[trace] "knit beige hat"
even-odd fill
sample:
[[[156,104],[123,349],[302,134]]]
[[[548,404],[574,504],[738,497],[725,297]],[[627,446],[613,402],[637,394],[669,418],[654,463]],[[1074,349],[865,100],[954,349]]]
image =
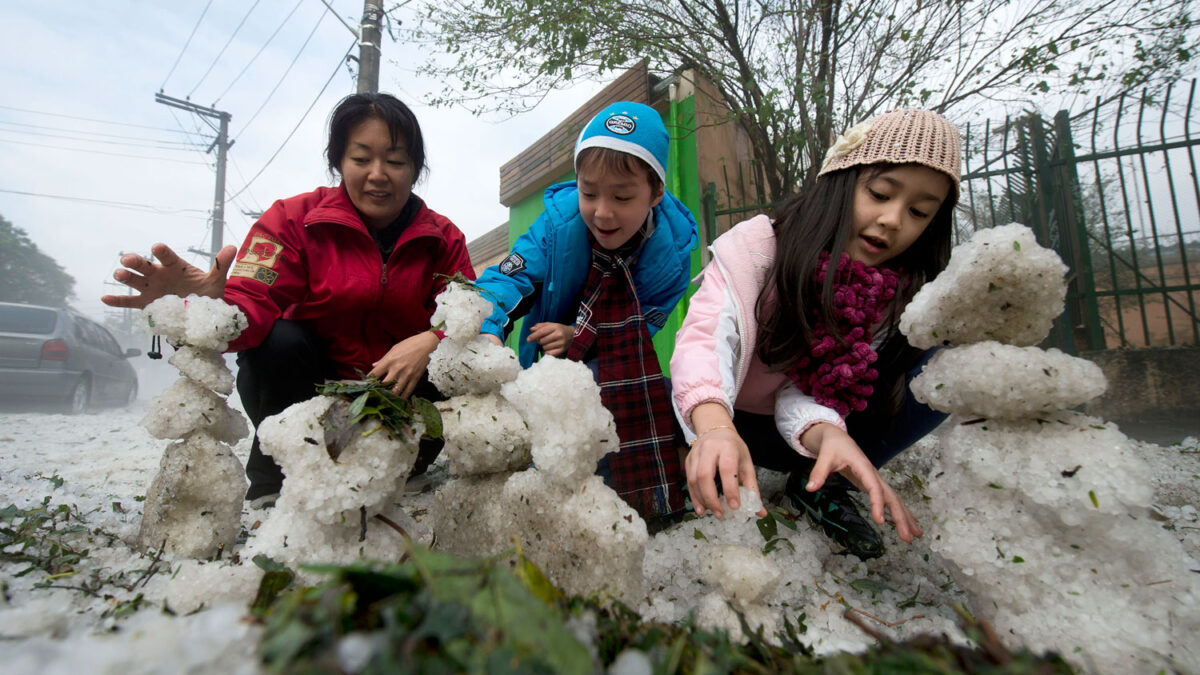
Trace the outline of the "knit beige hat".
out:
[[[961,175],[961,144],[959,130],[941,115],[927,110],[909,109],[888,112],[852,127],[839,137],[828,151],[818,177],[827,173],[854,166],[885,162],[898,164],[913,163],[924,165],[951,176],[956,193]]]

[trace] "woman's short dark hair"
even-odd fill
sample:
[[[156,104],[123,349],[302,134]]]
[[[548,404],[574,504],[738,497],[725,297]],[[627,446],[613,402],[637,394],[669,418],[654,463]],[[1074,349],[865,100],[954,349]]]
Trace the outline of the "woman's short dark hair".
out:
[[[350,133],[358,124],[369,119],[379,119],[387,125],[393,145],[403,144],[410,160],[416,169],[413,180],[417,180],[425,168],[425,157],[422,133],[418,121],[410,108],[394,96],[384,93],[359,93],[348,96],[341,100],[332,113],[329,125],[329,136],[325,153],[331,175],[340,174],[340,167],[346,151]]]

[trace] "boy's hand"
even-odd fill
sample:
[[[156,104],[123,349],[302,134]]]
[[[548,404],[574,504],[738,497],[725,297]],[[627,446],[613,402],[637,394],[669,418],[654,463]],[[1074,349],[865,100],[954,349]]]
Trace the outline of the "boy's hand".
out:
[[[840,473],[869,497],[872,519],[878,524],[884,524],[885,509],[890,511],[899,536],[903,541],[911,543],[915,537],[919,537],[923,534],[914,517],[900,498],[882,478],[866,456],[850,436],[839,428],[827,423],[818,423],[805,432],[801,438],[802,443],[809,449],[818,448],[818,456],[806,488],[811,493],[821,488],[830,474],[834,472]]]
[[[490,342],[498,346],[503,346],[503,343],[500,338],[490,333],[482,333]]]
[[[526,342],[538,342],[545,354],[551,356],[561,356],[565,354],[572,341],[574,333],[574,327],[550,322],[544,322],[533,325]]]

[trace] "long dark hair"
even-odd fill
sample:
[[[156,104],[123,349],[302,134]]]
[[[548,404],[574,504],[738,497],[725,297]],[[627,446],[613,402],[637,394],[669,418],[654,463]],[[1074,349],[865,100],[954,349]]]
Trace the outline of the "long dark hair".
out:
[[[882,163],[835,171],[819,177],[811,189],[790,199],[776,212],[773,226],[776,239],[775,258],[767,274],[768,282],[758,296],[755,313],[759,326],[756,348],[759,358],[773,371],[787,371],[808,353],[818,318],[840,340],[833,311],[833,274],[828,274],[822,286],[812,282],[822,252],[842,252],[853,234],[853,203],[860,171],[867,172],[868,179],[899,165]],[[903,400],[904,375],[924,353],[910,346],[896,327],[903,308],[921,286],[945,268],[950,254],[953,210],[959,193],[954,187],[922,234],[909,248],[886,264],[902,273],[901,287],[885,313],[886,321],[875,367],[880,373],[866,411],[873,418],[892,415]]]

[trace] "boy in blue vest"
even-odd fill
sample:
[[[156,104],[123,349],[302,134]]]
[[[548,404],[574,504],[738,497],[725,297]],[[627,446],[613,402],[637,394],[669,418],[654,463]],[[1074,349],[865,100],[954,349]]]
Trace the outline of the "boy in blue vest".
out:
[[[499,343],[515,319],[525,316],[518,352],[521,365],[528,368],[540,353],[588,363],[600,385],[602,402],[615,418],[621,449],[602,458],[597,471],[613,489],[648,521],[683,510],[682,474],[675,446],[674,420],[667,385],[651,341],[687,288],[690,275],[690,254],[697,241],[697,224],[688,208],[664,189],[669,137],[659,114],[647,105],[619,101],[602,110],[584,127],[575,145],[574,162],[577,180],[551,185],[544,193],[545,211],[516,242],[511,253],[501,263],[487,269],[477,282],[496,306],[481,329]]]

